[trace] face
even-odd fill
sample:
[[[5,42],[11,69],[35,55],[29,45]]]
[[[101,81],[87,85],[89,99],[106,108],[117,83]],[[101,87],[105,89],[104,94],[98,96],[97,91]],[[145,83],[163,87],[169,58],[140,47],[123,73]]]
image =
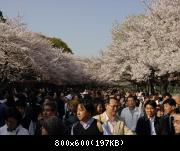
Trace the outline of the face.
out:
[[[79,99],[77,95],[75,95],[74,98],[74,100],[78,100]]]
[[[48,133],[46,129],[42,127],[41,131],[41,135],[48,135]]]
[[[145,110],[146,114],[148,117],[149,118],[154,116],[156,112],[156,109],[152,107],[154,106],[152,106],[148,104],[147,106],[146,104]]]
[[[68,110],[71,112],[76,112],[77,105],[76,107],[76,105],[68,104]]]
[[[136,104],[135,100],[133,99],[135,98],[128,98],[127,102],[127,106],[130,108],[134,108]]]
[[[160,110],[158,110],[157,113],[157,117],[160,117],[164,115],[164,112]]]
[[[87,113],[87,111],[83,105],[82,104],[78,104],[77,109],[77,116],[79,120],[85,122],[89,119],[90,115],[88,111]]]
[[[173,98],[176,102],[177,106],[180,106],[180,96],[174,96]]]
[[[43,110],[43,117],[46,118],[50,117],[51,116],[56,116],[56,113],[53,111],[52,110],[50,106],[48,105],[44,105]]]
[[[176,114],[174,117],[174,123],[173,121],[174,125],[175,131],[176,134],[180,134],[180,114]]]
[[[118,107],[119,107],[119,104],[117,100],[111,99],[109,100],[111,101],[107,104],[106,105],[106,111],[109,115],[114,116],[116,115]]]
[[[103,112],[103,108],[102,104],[98,104],[97,106],[97,110],[98,114],[104,113]]]
[[[175,107],[168,104],[164,104],[164,112],[168,114],[170,114],[174,111]]]
[[[21,113],[22,116],[25,112],[25,108],[17,106],[17,108],[16,106],[17,110]]]
[[[50,102],[50,100],[46,98],[43,103],[45,106],[45,104]]]
[[[13,129],[15,129],[17,126],[17,120],[15,118],[11,117],[9,117],[8,119],[7,117],[6,123],[8,128]]]

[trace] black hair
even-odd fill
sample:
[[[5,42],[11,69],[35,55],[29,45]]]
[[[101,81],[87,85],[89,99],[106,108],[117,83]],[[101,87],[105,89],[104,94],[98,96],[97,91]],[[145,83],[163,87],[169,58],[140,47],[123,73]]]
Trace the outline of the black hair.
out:
[[[27,99],[25,95],[21,93],[20,93],[15,96],[19,99],[17,100],[24,100],[22,101],[27,102]]]
[[[97,91],[96,94],[100,96],[102,95],[101,92],[102,91]]]
[[[54,102],[48,102],[44,104],[43,107],[44,109],[44,106],[49,106],[53,112],[57,112],[57,104]]]
[[[157,106],[157,105],[155,101],[153,100],[149,100],[144,104],[144,108],[146,108],[147,105],[149,105],[153,107],[155,110]]]
[[[170,98],[171,99],[168,99],[163,102],[163,106],[165,104],[169,104],[171,106],[176,106],[176,103],[174,99]]]
[[[47,95],[44,97],[43,98],[41,101],[41,103],[44,103],[47,98],[49,101],[53,101],[53,100],[52,96],[48,95]]]
[[[167,95],[170,99],[172,96],[170,93],[164,93],[163,96],[164,99]]]
[[[7,105],[9,107],[15,107],[15,102],[14,95],[11,93],[10,93],[7,98],[6,106]]]
[[[92,97],[88,94],[84,94],[84,95],[83,99],[90,100],[92,100]]]
[[[16,108],[17,107],[21,107],[26,108],[26,102],[23,100],[17,100],[15,103]]]
[[[53,116],[50,117],[43,122],[42,127],[43,129],[44,127],[47,131],[49,136],[50,135],[63,135],[64,133],[64,127],[63,122],[59,119],[57,118],[59,117]]]
[[[180,114],[180,107],[177,107],[175,110],[176,115],[177,114]]]
[[[22,116],[20,112],[14,107],[9,107],[11,108],[8,108],[5,114],[5,120],[9,119],[7,118],[12,118],[16,119],[18,124],[19,124],[22,118]]]
[[[128,96],[126,101],[128,101],[129,98],[133,98],[134,101],[136,101],[137,97],[135,96],[130,95]]]
[[[118,101],[116,97],[113,95],[109,96],[109,97],[106,101],[105,99],[105,104],[109,104],[110,103],[110,99],[111,101],[112,99]]]
[[[102,104],[103,112],[105,111],[105,106],[104,101],[98,100],[98,99],[93,103],[95,111],[94,114],[95,115],[99,114],[97,112],[97,107],[100,103],[101,106]]]
[[[92,115],[93,115],[95,109],[94,108],[94,104],[93,106],[92,100],[87,99],[83,99],[78,103],[80,104],[84,106],[84,107],[87,111],[89,113]]]

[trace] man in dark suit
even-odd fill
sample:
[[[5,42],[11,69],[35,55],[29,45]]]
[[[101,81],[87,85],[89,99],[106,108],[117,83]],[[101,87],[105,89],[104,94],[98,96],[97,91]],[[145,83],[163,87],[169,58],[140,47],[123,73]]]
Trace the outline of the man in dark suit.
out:
[[[148,100],[145,104],[144,106],[145,110],[145,115],[139,118],[138,123],[137,121],[136,131],[137,135],[160,135],[160,131],[161,129],[159,121],[159,119],[156,115],[156,109],[157,105],[155,101],[153,100]]]
[[[174,99],[171,98],[166,100],[163,103],[163,104],[165,115],[161,117],[160,122],[162,128],[161,131],[161,135],[174,135],[175,133],[175,131],[173,125],[174,115],[175,113],[176,103]]]

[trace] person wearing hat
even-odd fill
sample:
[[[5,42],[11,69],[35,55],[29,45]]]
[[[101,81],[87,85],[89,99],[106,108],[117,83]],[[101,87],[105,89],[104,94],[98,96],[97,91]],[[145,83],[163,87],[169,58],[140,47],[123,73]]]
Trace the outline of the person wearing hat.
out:
[[[68,110],[68,102],[72,100],[73,97],[72,94],[68,94],[68,95],[64,97],[65,105],[64,103],[64,107],[65,115]]]

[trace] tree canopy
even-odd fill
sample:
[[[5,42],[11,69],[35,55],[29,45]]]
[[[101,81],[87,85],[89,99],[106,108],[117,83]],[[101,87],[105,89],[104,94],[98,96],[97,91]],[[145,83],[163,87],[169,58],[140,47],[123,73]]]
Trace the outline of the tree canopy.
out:
[[[180,21],[180,0],[148,0],[143,2],[147,5],[147,13],[127,17],[122,23],[114,22],[112,29],[112,41],[102,53],[101,57],[87,58],[78,57],[72,54],[72,50],[67,45],[67,44],[60,39],[47,37],[30,31],[20,23],[16,21],[8,20],[5,23],[0,21],[0,60],[1,80],[5,77],[16,80],[24,74],[21,73],[28,73],[29,69],[32,73],[36,72],[44,79],[48,79],[55,83],[66,84],[71,83],[78,84],[90,82],[109,84],[117,83],[121,81],[142,82],[151,82],[155,79],[160,79],[163,84],[173,75],[179,75],[180,71]]]
[[[42,37],[50,41],[52,46],[55,48],[62,49],[63,54],[64,53],[68,53],[73,54],[72,50],[71,50],[67,44],[59,38],[52,37],[54,38],[44,36],[43,34]]]

